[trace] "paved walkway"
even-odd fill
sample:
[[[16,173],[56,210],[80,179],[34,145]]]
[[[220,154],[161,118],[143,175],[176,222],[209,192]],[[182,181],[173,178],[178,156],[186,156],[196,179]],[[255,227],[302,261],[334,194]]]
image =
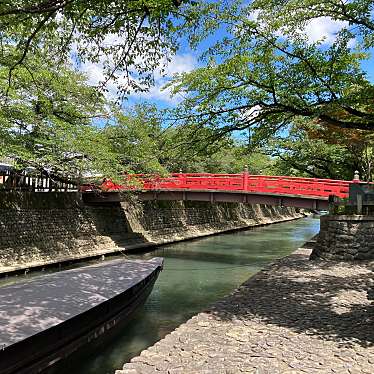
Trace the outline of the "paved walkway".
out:
[[[161,373],[188,374],[255,373],[259,374],[296,373],[361,373],[374,374],[374,307],[373,298],[374,282],[373,278],[374,262],[358,263],[343,263],[308,261],[310,250],[302,249],[292,255],[278,261],[251,278],[231,295],[216,304],[209,310],[194,317],[152,347],[142,352],[140,356],[134,358],[115,374]]]

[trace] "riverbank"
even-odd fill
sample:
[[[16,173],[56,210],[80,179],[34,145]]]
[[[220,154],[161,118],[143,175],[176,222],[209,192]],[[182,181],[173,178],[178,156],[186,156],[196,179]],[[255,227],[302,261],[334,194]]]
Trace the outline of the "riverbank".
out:
[[[216,303],[208,310],[197,315],[125,365],[122,370],[117,370],[115,374],[161,373],[175,374],[180,373],[265,373],[366,373],[370,374],[374,372],[374,313],[372,299],[374,261],[352,263],[317,261],[309,261],[313,241],[291,255],[276,261],[252,277],[229,296]]]
[[[86,204],[82,201],[82,196],[78,193],[35,193],[19,192],[7,193],[3,192],[0,201],[0,274],[8,274],[14,272],[23,272],[27,269],[35,269],[53,265],[74,262],[158,246],[164,244],[274,223],[304,217],[303,213],[294,208],[234,203],[224,203],[169,201],[165,202],[152,201],[144,202],[137,201],[134,195],[130,195],[122,203]]]

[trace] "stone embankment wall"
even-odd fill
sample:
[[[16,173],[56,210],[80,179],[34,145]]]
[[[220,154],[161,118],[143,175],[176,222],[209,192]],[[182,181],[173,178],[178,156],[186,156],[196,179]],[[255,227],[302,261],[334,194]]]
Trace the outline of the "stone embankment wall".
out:
[[[374,217],[370,216],[364,216],[354,215],[350,216],[344,215],[327,215],[321,217],[320,224],[320,232],[318,236],[317,241],[310,259],[343,260],[363,260],[374,259]]]
[[[2,193],[0,203],[0,273],[72,260],[87,258],[100,255],[197,237],[242,228],[297,218],[303,215],[293,208],[287,208],[230,203],[184,202],[150,202],[140,203],[132,198],[122,203],[112,203],[104,205],[85,205],[78,193]]]
[[[236,203],[217,203],[185,201],[147,201],[137,205],[129,201],[121,203],[128,220],[129,224],[134,231],[142,233],[148,241],[159,244],[194,238],[237,229],[256,226],[303,217],[305,215],[295,208],[293,208],[259,205],[255,205]]]
[[[79,194],[71,193],[7,193],[1,192],[0,209],[0,273],[17,269],[43,265],[87,256],[88,253],[93,253],[101,248],[111,248],[116,247],[116,240],[129,231],[126,218],[120,205],[116,206],[85,207],[81,201]]]

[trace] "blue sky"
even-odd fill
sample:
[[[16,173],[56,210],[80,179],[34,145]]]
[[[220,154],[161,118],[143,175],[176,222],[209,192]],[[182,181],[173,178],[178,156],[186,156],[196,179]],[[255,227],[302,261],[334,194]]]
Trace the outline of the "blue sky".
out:
[[[159,108],[163,108],[173,107],[181,101],[182,97],[171,97],[169,90],[162,89],[173,75],[182,72],[190,71],[201,65],[198,60],[198,56],[203,52],[208,43],[204,43],[195,50],[191,49],[186,41],[182,39],[181,45],[179,50],[167,67],[165,76],[155,72],[155,85],[146,93],[133,93],[124,103],[124,107],[147,101],[156,104]],[[324,44],[329,45],[334,41],[336,33],[347,24],[340,21],[334,21],[326,17],[322,17],[312,21],[305,29],[304,31],[310,41],[324,40]],[[95,84],[102,78],[103,74],[100,64],[88,63],[81,68],[88,76],[91,83]],[[369,57],[371,58],[362,62],[362,66],[369,80],[374,83],[374,57]],[[114,95],[116,90],[114,83],[109,89],[109,93]],[[210,38],[209,43],[219,38],[219,34]],[[370,51],[374,56],[374,48]]]
[[[372,57],[367,60],[363,61],[362,64],[361,64],[364,70],[367,74],[368,79],[372,82],[374,83],[374,57],[373,59],[374,53],[374,49],[373,47],[370,51],[371,56]]]

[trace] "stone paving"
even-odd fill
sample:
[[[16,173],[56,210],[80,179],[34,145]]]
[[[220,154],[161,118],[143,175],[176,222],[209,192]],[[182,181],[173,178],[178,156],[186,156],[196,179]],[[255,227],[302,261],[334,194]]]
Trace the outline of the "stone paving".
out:
[[[341,263],[337,262],[308,261],[311,250],[304,248],[287,257],[280,259],[251,278],[232,294],[215,304],[211,309],[197,315],[125,365],[122,370],[117,370],[116,374],[164,373],[175,374],[203,374],[254,373],[258,374],[297,373],[340,373],[355,374],[361,373],[374,374],[374,368],[374,282],[373,278],[374,262]]]

